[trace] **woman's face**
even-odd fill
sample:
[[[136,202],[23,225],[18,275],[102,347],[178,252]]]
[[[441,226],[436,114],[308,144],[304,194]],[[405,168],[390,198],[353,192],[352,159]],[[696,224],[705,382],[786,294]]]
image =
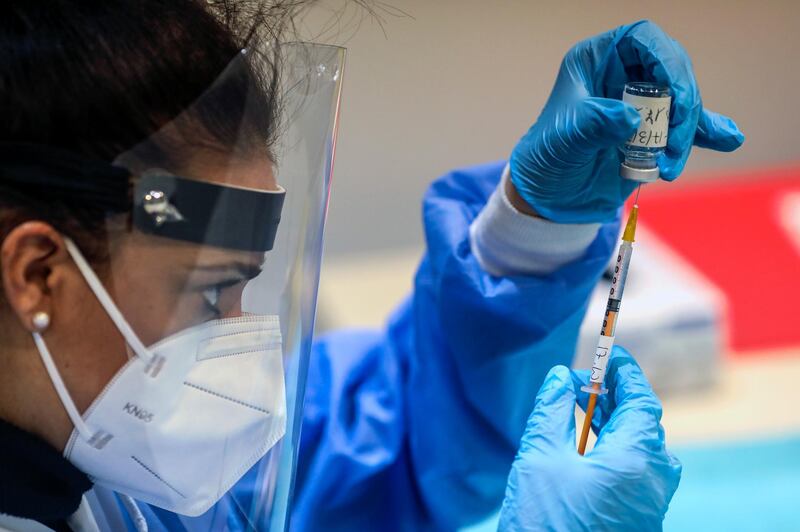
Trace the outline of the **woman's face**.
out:
[[[8,315],[3,328],[17,328],[18,338],[27,336],[26,349],[10,349],[6,356],[26,361],[14,371],[16,380],[30,381],[5,395],[0,392],[0,416],[43,437],[59,449],[64,447],[73,427],[52,387],[30,337],[32,312],[45,311],[51,316],[50,327],[42,334],[76,407],[83,413],[130,357],[130,352],[123,338],[67,253],[62,238],[54,228],[34,223],[16,228],[2,244],[2,270],[6,298],[17,316]],[[143,344],[149,345],[188,327],[212,320],[241,315],[241,293],[247,281],[259,274],[265,253],[228,250],[149,235],[134,230],[109,233],[109,262],[95,269],[106,289]],[[269,159],[233,161],[210,156],[194,158],[179,174],[185,177],[227,185],[266,190],[278,189]],[[53,248],[49,253],[25,252],[31,245]],[[21,397],[34,389],[39,398]],[[34,233],[18,235],[19,230]]]
[[[264,260],[264,252],[235,251],[134,232],[127,232],[111,246],[111,258],[106,276],[106,285],[120,309],[145,345],[151,344],[166,336],[196,324],[215,319],[241,315],[241,295],[246,282],[259,274]],[[228,160],[223,166],[212,160],[195,160],[193,166],[183,169],[181,175],[219,184],[263,190],[278,190],[269,160],[256,161],[250,160],[232,165]]]

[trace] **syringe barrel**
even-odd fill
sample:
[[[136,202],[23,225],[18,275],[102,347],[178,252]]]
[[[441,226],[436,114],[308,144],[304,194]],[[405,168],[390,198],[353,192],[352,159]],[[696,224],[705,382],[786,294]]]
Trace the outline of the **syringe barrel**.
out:
[[[623,240],[619,248],[612,276],[612,280],[609,295],[609,300],[614,300],[621,301],[626,281],[632,253],[632,243]]]
[[[592,393],[605,393],[603,386],[607,365],[611,354],[618,317],[632,253],[632,243],[624,240],[619,248],[613,272],[611,285],[603,325],[593,361],[590,382],[598,387],[584,387],[585,391]]]

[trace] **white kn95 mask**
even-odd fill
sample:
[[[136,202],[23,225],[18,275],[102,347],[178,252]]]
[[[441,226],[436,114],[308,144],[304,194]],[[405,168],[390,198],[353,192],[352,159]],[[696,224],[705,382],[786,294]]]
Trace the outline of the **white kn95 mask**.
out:
[[[130,327],[79,250],[69,239],[65,239],[70,254],[94,293],[135,354],[111,380],[82,417],[77,410],[64,384],[41,335],[33,332],[35,342],[55,388],[75,427],[63,455],[96,483],[139,500],[183,515],[196,516],[208,510],[285,434],[287,414],[279,317],[272,315],[253,315],[210,321],[167,337],[146,348]]]

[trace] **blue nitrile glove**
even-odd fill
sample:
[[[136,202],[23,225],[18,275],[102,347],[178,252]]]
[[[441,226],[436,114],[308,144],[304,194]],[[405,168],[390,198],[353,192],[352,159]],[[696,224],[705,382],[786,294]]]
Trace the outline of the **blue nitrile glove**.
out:
[[[510,160],[511,180],[521,196],[540,216],[562,223],[606,222],[613,219],[618,209],[639,183],[619,177],[621,154],[619,149],[638,127],[640,120],[635,108],[620,101],[626,81],[651,81],[668,85],[673,93],[666,153],[658,161],[662,178],[674,180],[682,171],[693,145],[721,151],[733,151],[742,144],[745,138],[731,119],[704,109],[688,55],[680,45],[651,21],[639,21],[578,43],[565,56],[551,94],[539,118],[516,146]]]
[[[665,434],[660,422],[662,411],[660,402],[635,360],[623,349],[614,347],[605,380],[610,392],[598,400],[592,425],[599,434],[595,447],[584,456],[577,454],[574,412],[576,398],[584,409],[589,395],[579,389],[588,383],[589,371],[571,371],[563,366],[556,366],[548,374],[539,392],[509,478],[500,518],[499,531],[553,530],[560,531],[643,531],[660,530],[669,503],[679,483],[682,465],[665,449]]]

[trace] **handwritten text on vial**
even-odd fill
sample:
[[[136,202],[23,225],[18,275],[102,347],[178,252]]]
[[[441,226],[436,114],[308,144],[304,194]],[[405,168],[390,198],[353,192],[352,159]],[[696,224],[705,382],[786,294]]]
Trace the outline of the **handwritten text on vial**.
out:
[[[625,93],[622,100],[634,106],[640,115],[641,121],[638,129],[627,141],[627,145],[649,148],[658,148],[665,147],[667,143],[667,133],[669,125],[669,113],[671,98],[652,98],[633,95]]]

